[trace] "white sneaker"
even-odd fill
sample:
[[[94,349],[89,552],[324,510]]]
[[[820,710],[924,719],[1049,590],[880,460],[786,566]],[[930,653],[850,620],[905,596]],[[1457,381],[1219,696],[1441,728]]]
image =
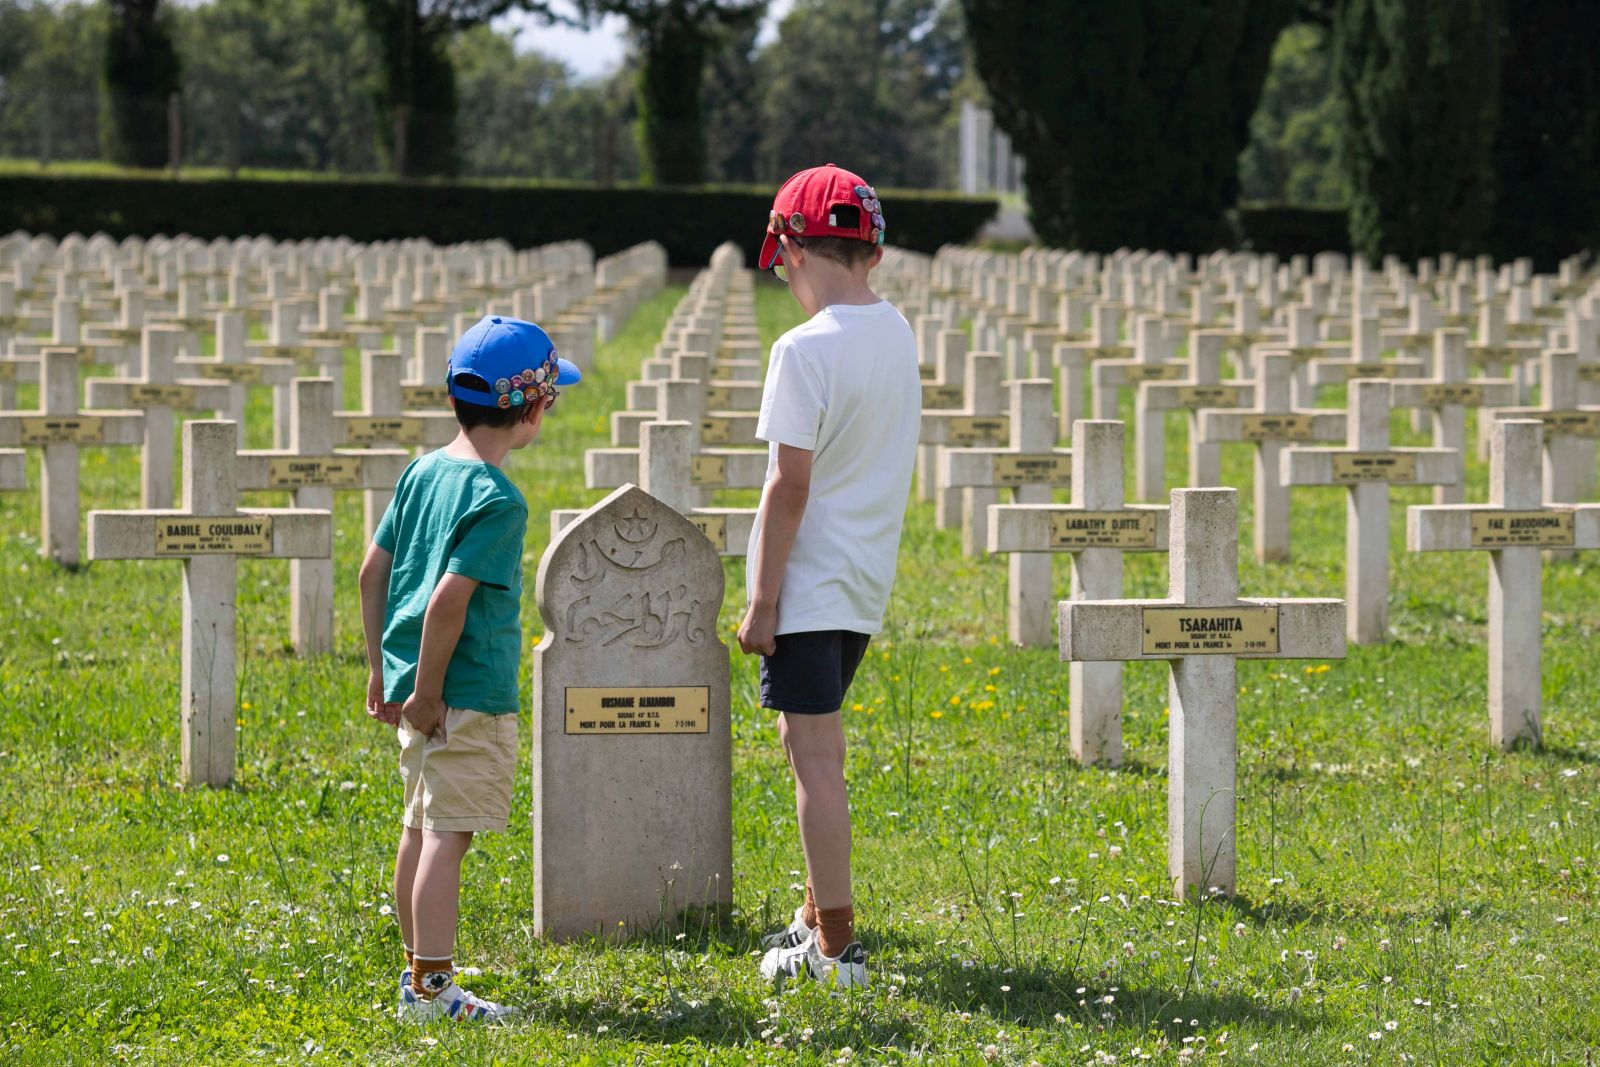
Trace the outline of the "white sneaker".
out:
[[[490,1025],[507,1021],[513,1013],[512,1009],[478,997],[462,988],[451,979],[433,999],[425,999],[416,995],[408,986],[402,989],[396,1014],[397,1022],[423,1024],[440,1020],[481,1022]]]
[[[805,924],[802,918],[803,906],[796,908],[792,922],[782,930],[762,937],[761,946],[765,949],[781,948],[786,949],[801,946],[810,936],[813,929]]]
[[[764,978],[781,983],[788,979],[811,978],[835,989],[867,987],[866,955],[860,941],[852,941],[836,958],[822,955],[818,934],[811,930],[803,944],[790,948],[775,947],[769,950],[760,961],[760,972]]]

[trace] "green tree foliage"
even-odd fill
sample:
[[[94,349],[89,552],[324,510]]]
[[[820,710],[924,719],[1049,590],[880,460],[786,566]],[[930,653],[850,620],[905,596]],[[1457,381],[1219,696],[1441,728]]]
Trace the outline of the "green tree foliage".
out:
[[[1551,270],[1559,259],[1583,248],[1600,248],[1600,72],[1595,53],[1600,44],[1600,5],[1590,0],[1516,0],[1506,4],[1501,70],[1500,119],[1492,155],[1497,199],[1492,236],[1493,251],[1505,259],[1530,254],[1542,270]]]
[[[1334,19],[1334,76],[1344,114],[1339,159],[1351,190],[1350,223],[1352,246],[1371,260],[1391,253],[1411,260],[1448,251],[1471,255],[1485,249],[1495,195],[1491,159],[1498,106],[1501,14],[1499,0],[1344,0]]]
[[[111,162],[140,167],[160,167],[168,161],[168,100],[181,86],[180,65],[157,0],[106,0],[111,20],[105,39],[102,102],[104,113],[100,128],[104,157]]]
[[[588,181],[611,177],[635,178],[639,169],[629,140],[616,134],[626,121],[627,92],[607,81],[577,83],[564,63],[538,52],[516,51],[512,37],[481,26],[459,34],[449,47],[463,103],[457,118],[462,173],[477,177],[513,176]]]
[[[760,26],[753,24],[727,34],[723,42],[709,58],[703,95],[704,124],[706,140],[706,179],[714,182],[753,184],[765,177],[760,165],[762,72],[758,64],[756,41]]]
[[[1250,123],[1251,141],[1240,159],[1241,196],[1244,200],[1307,207],[1343,207],[1349,194],[1334,160],[1339,133],[1338,101],[1333,91],[1328,31],[1312,23],[1297,23],[1285,29],[1275,45],[1259,105]]]
[[[174,34],[184,71],[185,163],[206,166],[249,166],[297,170],[367,172],[379,169],[377,133],[372,96],[378,77],[376,48],[357,7],[349,0],[214,0],[202,6],[174,9]]]
[[[589,21],[607,14],[625,18],[638,53],[637,92],[637,134],[642,160],[642,179],[663,184],[695,184],[705,179],[707,148],[703,117],[702,87],[707,58],[725,41],[725,36],[758,25],[766,10],[767,0],[576,0],[582,16]]]
[[[101,148],[98,132],[99,70],[104,48],[107,9],[99,2],[77,2],[55,5],[36,0],[0,0],[0,157],[86,160],[99,159]]]
[[[803,168],[830,161],[857,171],[877,186],[928,187],[947,183],[953,177],[955,146],[948,124],[954,89],[965,65],[959,7],[951,0],[797,0],[758,64],[766,76],[761,122],[765,173],[777,180]]]
[[[380,132],[397,172],[404,175],[447,175],[457,173],[456,134],[457,84],[446,48],[453,33],[490,21],[514,7],[539,5],[519,4],[517,0],[360,0],[381,56]]]
[[[1238,156],[1245,147],[1273,44],[1293,9],[1287,0],[1060,0],[1042,17],[1041,5],[1023,0],[962,0],[973,57],[990,95],[996,119],[1026,163],[1025,180],[1033,229],[1048,243],[1108,251],[1127,244],[1199,251],[1214,245],[1222,215],[1238,199]]]

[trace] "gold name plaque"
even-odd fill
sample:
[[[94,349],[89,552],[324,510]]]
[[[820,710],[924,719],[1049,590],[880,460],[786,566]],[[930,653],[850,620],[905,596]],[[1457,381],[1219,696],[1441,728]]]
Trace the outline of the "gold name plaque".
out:
[[[1389,364],[1376,363],[1351,363],[1346,365],[1348,379],[1384,379],[1400,377],[1401,368]]]
[[[1002,455],[994,457],[993,478],[996,487],[1011,487],[1042,484],[1060,487],[1071,486],[1071,459],[1070,455],[1043,453]]]
[[[1400,453],[1339,453],[1332,457],[1334,484],[1346,485],[1367,482],[1385,482],[1407,484],[1415,482],[1415,455]]]
[[[1177,389],[1177,403],[1180,408],[1236,408],[1241,405],[1243,390],[1237,386],[1211,385],[1199,385],[1197,386],[1182,386]]]
[[[964,398],[962,385],[923,384],[922,389],[922,407],[926,409],[943,410],[961,408]]]
[[[1089,346],[1082,350],[1083,358],[1089,360],[1111,360],[1131,358],[1134,354],[1132,346]]]
[[[726,409],[732,406],[732,392],[727,386],[709,386],[705,392],[705,404],[708,409]]]
[[[146,384],[128,386],[127,395],[128,404],[135,407],[158,406],[180,408],[193,408],[195,404],[195,390],[192,386],[174,385]]]
[[[1074,511],[1052,513],[1050,517],[1050,548],[1057,550],[1073,550],[1102,547],[1128,549],[1154,549],[1156,545],[1156,516],[1151,513],[1120,511]]]
[[[355,445],[367,445],[389,442],[404,445],[422,444],[423,425],[420,420],[406,416],[379,417],[369,416],[352,416],[345,419],[345,443]]]
[[[1600,437],[1600,408],[1592,411],[1584,410],[1560,411],[1544,411],[1536,413],[1532,416],[1543,422],[1549,434],[1554,435],[1585,437]]]
[[[232,382],[238,384],[257,384],[263,381],[263,369],[260,365],[216,362],[199,363],[199,376],[206,379]]]
[[[1494,548],[1524,546],[1535,547],[1568,547],[1574,544],[1574,517],[1571,511],[1541,510],[1487,510],[1471,512],[1471,547],[1476,548]]]
[[[918,366],[919,378],[921,381],[926,382],[935,380],[937,376],[937,369],[935,365],[921,362]]]
[[[1147,381],[1171,381],[1184,379],[1189,370],[1184,366],[1176,364],[1137,364],[1126,368],[1126,380],[1131,383]]]
[[[1309,414],[1255,414],[1243,416],[1241,424],[1241,436],[1243,440],[1255,442],[1280,440],[1309,441],[1314,439],[1314,417]]]
[[[1580,381],[1589,382],[1600,382],[1600,363],[1588,363],[1579,365],[1577,374]],[[4,365],[0,363],[0,380],[3,380]]]
[[[17,364],[13,362],[0,360],[0,382],[9,383],[16,381]]]
[[[705,734],[709,732],[709,687],[566,687],[565,692],[565,734],[572,735]]]
[[[724,417],[715,417],[708,416],[700,418],[700,439],[702,444],[727,444],[731,442],[732,436],[732,428],[731,421]]]
[[[697,455],[691,459],[691,485],[698,487],[723,487],[727,481],[725,456]]]
[[[155,557],[211,555],[268,555],[272,549],[272,519],[268,517],[216,517],[177,516],[155,518]]]
[[[104,421],[98,416],[39,416],[21,418],[21,445],[39,445],[69,443],[74,444],[96,444],[104,439]]]
[[[1235,608],[1147,608],[1142,611],[1143,635],[1142,651],[1146,655],[1232,655],[1274,653],[1278,652],[1278,608],[1271,606]]]
[[[1441,384],[1425,386],[1422,391],[1423,403],[1428,406],[1460,405],[1465,406],[1481,406],[1484,402],[1484,390],[1482,386],[1463,383],[1458,384]]]
[[[1009,440],[1009,416],[963,416],[949,419],[948,443],[956,445],[1006,445]]]
[[[409,410],[426,409],[443,409],[448,407],[448,388],[443,385],[415,384],[401,384],[402,405]]]
[[[361,482],[361,460],[351,458],[331,458],[275,457],[268,460],[268,485],[274,489],[287,489],[309,487],[348,489],[360,488]]]
[[[721,515],[709,516],[690,515],[689,519],[708,539],[719,554],[725,552],[727,547],[726,517]]]

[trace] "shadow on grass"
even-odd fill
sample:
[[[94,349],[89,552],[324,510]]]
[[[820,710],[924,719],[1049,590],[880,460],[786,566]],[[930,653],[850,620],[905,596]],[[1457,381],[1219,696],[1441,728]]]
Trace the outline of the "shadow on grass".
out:
[[[1523,749],[1523,753],[1543,757],[1557,761],[1569,761],[1593,766],[1600,765],[1600,753],[1567,745],[1547,744],[1540,749]]]

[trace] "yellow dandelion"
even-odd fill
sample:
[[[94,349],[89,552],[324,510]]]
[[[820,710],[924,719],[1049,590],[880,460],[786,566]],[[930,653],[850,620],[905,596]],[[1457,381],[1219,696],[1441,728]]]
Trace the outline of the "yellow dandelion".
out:
[[[1002,672],[1002,668],[998,666],[991,668],[988,673],[991,677],[998,676]]]
[[[852,705],[852,710],[859,712],[864,710],[864,704],[857,702]]]
[[[991,684],[988,684],[984,687],[986,692],[991,692],[989,693],[998,692],[995,686]]]
[[[962,702],[962,698],[959,696],[952,696],[949,701],[952,706],[959,706]]]
[[[930,712],[930,717],[936,719],[942,718],[943,711],[935,710]]]

